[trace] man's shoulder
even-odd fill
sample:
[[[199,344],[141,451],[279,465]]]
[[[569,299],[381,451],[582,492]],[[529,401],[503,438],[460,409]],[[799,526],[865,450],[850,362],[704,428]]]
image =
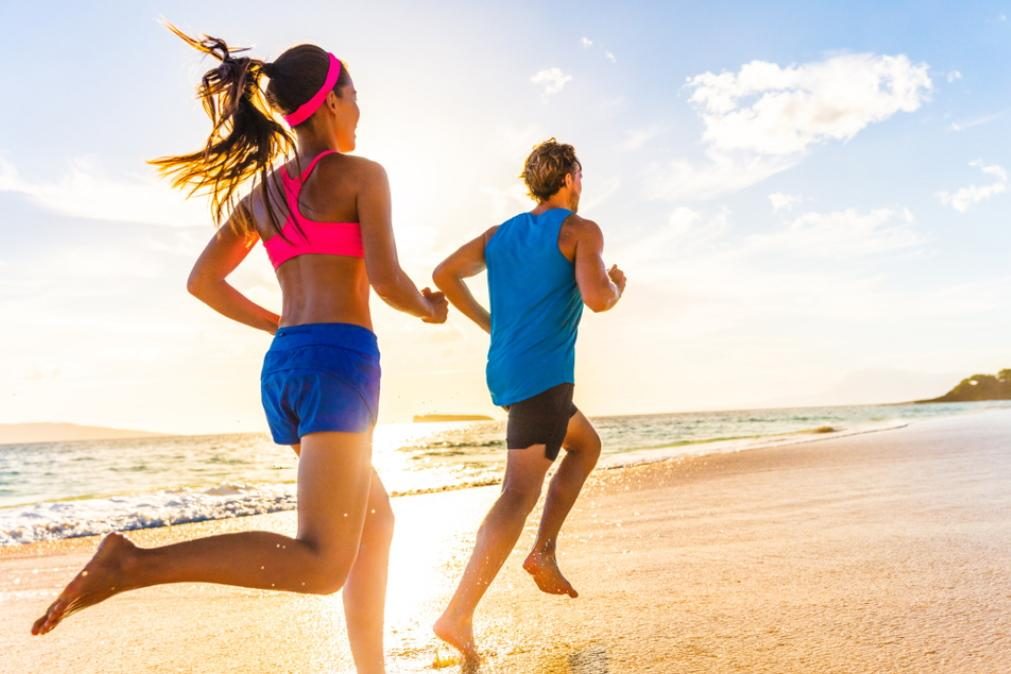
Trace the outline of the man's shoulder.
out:
[[[594,239],[602,237],[601,229],[597,223],[592,220],[573,213],[564,221],[563,226],[568,232],[568,234],[576,239],[582,239],[587,238]]]
[[[566,218],[565,223],[568,226],[585,229],[592,229],[594,228],[599,229],[599,225],[594,221],[583,217],[577,213],[573,213]]]

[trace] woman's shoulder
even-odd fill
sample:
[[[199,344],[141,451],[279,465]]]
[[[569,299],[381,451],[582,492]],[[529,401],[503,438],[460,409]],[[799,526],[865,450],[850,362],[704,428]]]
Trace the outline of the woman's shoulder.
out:
[[[354,178],[364,183],[380,180],[387,180],[385,168],[378,162],[358,155],[334,154],[323,159],[320,163],[319,169],[326,174],[327,178],[344,182],[349,178]]]

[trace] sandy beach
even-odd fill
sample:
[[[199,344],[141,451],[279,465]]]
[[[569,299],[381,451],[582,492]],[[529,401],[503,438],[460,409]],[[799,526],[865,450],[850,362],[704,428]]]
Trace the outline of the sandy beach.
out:
[[[914,423],[906,428],[779,447],[600,471],[592,477],[558,544],[561,566],[582,596],[575,600],[540,594],[519,566],[534,534],[535,518],[476,616],[479,642],[488,654],[482,672],[616,673],[621,672],[1008,672],[1011,651],[1011,412],[993,411]],[[351,672],[339,597],[301,596],[195,584],[156,587],[122,595],[73,617],[44,638],[30,637],[29,626],[93,551],[95,538],[0,549],[0,672]],[[457,671],[446,648],[439,648],[429,628],[457,582],[480,520],[497,493],[493,487],[393,499],[397,520],[388,606],[387,646],[390,672]],[[213,533],[254,528],[293,533],[294,512],[134,532],[131,537],[143,546]]]

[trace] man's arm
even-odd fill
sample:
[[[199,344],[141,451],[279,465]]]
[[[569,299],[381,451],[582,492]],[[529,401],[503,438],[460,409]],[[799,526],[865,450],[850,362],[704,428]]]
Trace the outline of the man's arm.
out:
[[[620,299],[624,290],[626,281],[624,273],[615,265],[608,270],[605,265],[602,256],[604,242],[602,233],[598,225],[593,221],[582,219],[578,225],[575,256],[575,268],[577,284],[585,305],[595,312],[602,312],[611,309]]]
[[[491,325],[489,312],[473,296],[464,279],[478,274],[484,270],[486,266],[484,253],[486,244],[498,227],[493,227],[480,236],[465,244],[436,267],[433,273],[433,281],[454,307],[484,330],[490,333]]]

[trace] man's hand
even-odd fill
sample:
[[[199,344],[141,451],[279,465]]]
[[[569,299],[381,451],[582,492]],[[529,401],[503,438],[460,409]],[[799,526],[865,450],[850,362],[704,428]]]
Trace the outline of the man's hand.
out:
[[[430,288],[426,287],[420,292],[429,306],[429,316],[422,318],[423,322],[436,324],[443,323],[447,320],[448,312],[448,302],[443,292],[433,292]]]
[[[608,275],[611,281],[618,287],[619,295],[624,293],[626,282],[626,277],[624,273],[617,265],[613,265],[608,271]]]

